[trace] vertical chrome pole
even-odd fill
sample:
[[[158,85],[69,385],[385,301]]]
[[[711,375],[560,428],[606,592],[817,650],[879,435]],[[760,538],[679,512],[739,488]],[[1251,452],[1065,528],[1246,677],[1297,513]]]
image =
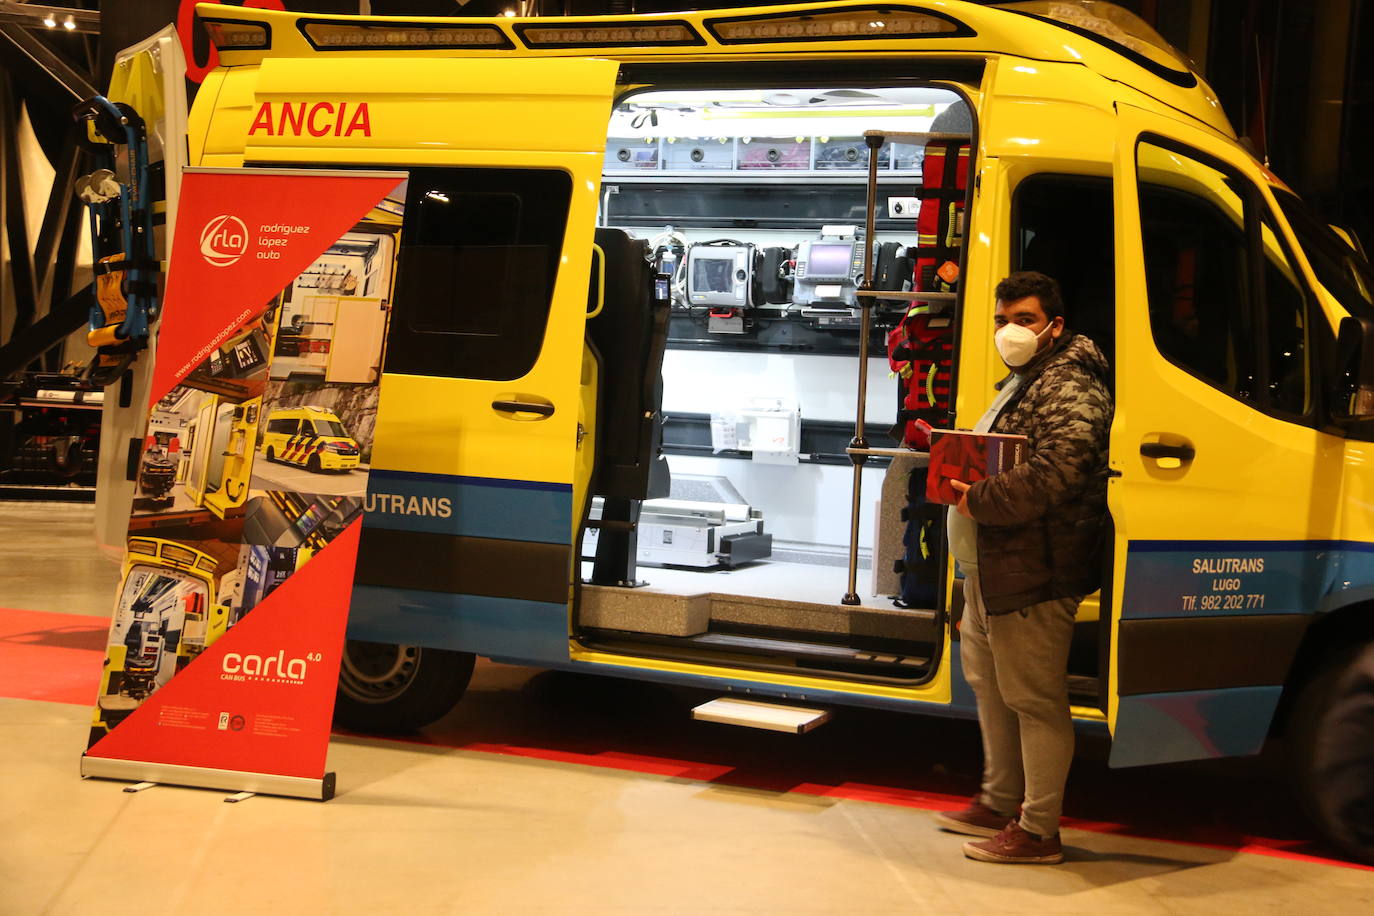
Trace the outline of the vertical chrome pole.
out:
[[[876,268],[875,209],[877,201],[877,179],[879,152],[886,138],[879,132],[871,131],[864,135],[869,152],[868,177],[866,197],[865,254],[865,268],[859,289],[870,292],[875,288],[874,275]],[[850,449],[865,449],[869,447],[865,437],[866,390],[867,384],[872,298],[865,296],[858,296],[861,313],[859,366],[855,429],[850,445]],[[857,588],[858,545],[861,501],[862,471],[868,455],[850,453],[853,470],[848,576],[848,590],[841,600],[842,605],[856,606],[860,604]]]

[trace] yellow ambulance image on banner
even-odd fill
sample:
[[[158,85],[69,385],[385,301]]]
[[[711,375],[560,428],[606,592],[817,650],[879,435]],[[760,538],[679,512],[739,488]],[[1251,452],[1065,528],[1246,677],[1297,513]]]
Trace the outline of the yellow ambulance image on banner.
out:
[[[360,445],[349,434],[342,420],[327,408],[312,405],[298,408],[281,408],[268,413],[261,451],[264,459],[302,467],[314,473],[333,471],[347,472],[359,466]]]

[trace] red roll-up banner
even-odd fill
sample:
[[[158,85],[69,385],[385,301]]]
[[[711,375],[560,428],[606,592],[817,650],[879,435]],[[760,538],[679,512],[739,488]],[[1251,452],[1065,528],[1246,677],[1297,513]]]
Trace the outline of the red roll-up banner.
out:
[[[184,177],[153,372],[148,424],[139,461],[123,573],[82,774],[326,799],[335,791],[326,755],[366,485],[406,179],[399,173],[190,168]]]

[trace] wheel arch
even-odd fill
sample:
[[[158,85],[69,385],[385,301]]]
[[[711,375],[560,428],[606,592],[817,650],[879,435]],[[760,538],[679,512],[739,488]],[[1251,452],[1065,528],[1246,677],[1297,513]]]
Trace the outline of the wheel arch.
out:
[[[1279,704],[1275,712],[1270,732],[1271,736],[1284,734],[1296,699],[1306,684],[1322,670],[1322,664],[1344,648],[1374,642],[1374,588],[1363,588],[1340,593],[1335,600],[1322,608],[1307,629],[1294,657],[1285,680]]]

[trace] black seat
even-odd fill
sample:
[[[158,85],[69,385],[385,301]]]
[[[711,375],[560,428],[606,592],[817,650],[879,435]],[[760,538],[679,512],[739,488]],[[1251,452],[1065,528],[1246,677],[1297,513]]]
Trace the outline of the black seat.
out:
[[[600,313],[588,322],[588,335],[600,365],[597,468],[592,483],[592,493],[612,499],[641,500],[668,496],[670,483],[667,461],[660,453],[662,437],[662,364],[667,335],[669,303],[655,298],[655,273],[650,263],[647,242],[618,229],[597,228],[594,240],[605,255],[604,304]]]

